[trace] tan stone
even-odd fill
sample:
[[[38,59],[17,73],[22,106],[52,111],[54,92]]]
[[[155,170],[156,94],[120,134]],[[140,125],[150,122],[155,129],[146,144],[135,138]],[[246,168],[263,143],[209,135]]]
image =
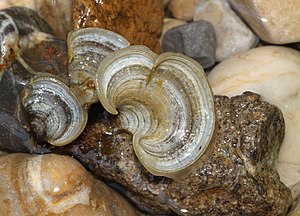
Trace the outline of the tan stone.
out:
[[[240,94],[245,91],[252,91],[261,94],[265,100],[279,107],[283,113],[285,120],[285,137],[279,153],[279,163],[285,163],[288,169],[281,166],[278,170],[282,180],[286,185],[290,186],[299,181],[299,170],[296,166],[300,166],[300,108],[300,52],[289,48],[277,46],[264,46],[244,52],[222,62],[218,65],[209,73],[208,78],[214,93],[217,94],[232,96]]]
[[[253,47],[257,44],[257,39],[255,35],[231,9],[227,1],[228,0],[197,0],[194,15],[194,21],[199,20],[205,20],[211,23],[215,29],[217,40],[216,57],[216,61],[220,62],[221,61],[231,56],[244,51],[248,50]]]
[[[23,7],[25,6],[33,9],[34,7],[34,0],[0,0],[0,9],[3,9],[14,6],[23,6]]]
[[[0,188],[0,215],[30,215],[54,215],[77,216],[83,215],[88,216],[113,216],[117,215],[124,216],[130,215],[135,216],[137,211],[121,196],[99,180],[95,179],[91,174],[86,171],[80,163],[71,157],[51,154],[43,155],[35,155],[19,154],[14,154],[0,155],[0,177],[1,181]]]
[[[299,26],[300,14],[300,0],[229,0],[234,9],[238,11],[239,13],[248,24],[256,33],[261,39],[267,42],[277,44],[282,44],[296,42],[300,41],[300,30]]]
[[[171,0],[168,5],[168,9],[175,18],[180,19],[185,21],[189,21],[193,19],[193,16],[195,4],[195,0]]]
[[[55,33],[58,37],[66,40],[68,32],[72,29],[71,21],[72,15],[72,0],[55,0],[57,1],[49,0],[34,0],[35,5],[35,9],[41,17],[45,19],[45,20],[53,29]]]

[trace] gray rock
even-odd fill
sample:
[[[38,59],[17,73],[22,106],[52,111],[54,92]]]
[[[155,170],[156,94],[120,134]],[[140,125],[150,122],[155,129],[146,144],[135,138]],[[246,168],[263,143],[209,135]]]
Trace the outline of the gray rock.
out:
[[[216,38],[215,32],[213,27],[210,23],[206,21],[201,20],[199,21],[190,23],[173,28],[167,31],[164,36],[162,42],[162,47],[164,52],[176,52],[185,54],[187,56],[192,58],[201,64],[205,68],[211,67],[215,62]]]

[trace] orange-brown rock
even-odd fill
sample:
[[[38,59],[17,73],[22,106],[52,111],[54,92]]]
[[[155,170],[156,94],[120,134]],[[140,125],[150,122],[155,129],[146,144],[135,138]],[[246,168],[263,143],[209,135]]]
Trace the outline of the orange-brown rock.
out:
[[[95,27],[104,28],[116,32],[120,34],[130,41],[131,44],[141,44],[147,46],[158,54],[160,50],[159,38],[162,30],[164,13],[163,10],[163,1],[159,0],[113,0],[115,1],[107,0],[75,0],[73,6],[73,29],[89,27]]]

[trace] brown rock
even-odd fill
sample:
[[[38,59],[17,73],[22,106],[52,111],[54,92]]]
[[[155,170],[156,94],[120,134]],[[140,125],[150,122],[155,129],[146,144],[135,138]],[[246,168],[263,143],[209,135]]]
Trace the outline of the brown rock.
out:
[[[91,0],[75,0],[73,6],[73,28],[97,27],[107,29],[118,33],[125,37],[132,44],[141,44],[147,46],[154,51],[158,53],[160,52],[159,38],[162,30],[164,12],[163,11],[163,2],[160,0],[120,0],[116,1],[106,0],[101,1]]]
[[[168,9],[175,18],[186,21],[191,21],[193,18],[195,4],[195,0],[171,0],[168,5]]]
[[[261,39],[267,42],[277,44],[282,44],[296,42],[300,42],[300,31],[298,23],[299,23],[300,15],[299,11],[300,9],[300,1],[296,0],[288,0],[290,1],[282,0],[228,0],[236,11],[237,10],[242,17]]]
[[[181,215],[284,215],[292,201],[291,193],[285,185],[281,183],[275,167],[279,149],[284,136],[284,122],[282,114],[278,108],[263,101],[259,95],[248,92],[230,99],[224,96],[215,96],[215,106],[217,118],[215,137],[207,151],[197,163],[194,169],[180,179],[175,181],[164,177],[157,177],[150,174],[139,162],[134,153],[132,146],[132,135],[121,129],[117,129],[113,123],[113,117],[108,116],[107,113],[93,107],[91,111],[95,116],[90,116],[91,121],[81,136],[73,144],[63,147],[51,149],[51,151],[72,155],[79,160],[98,177],[103,178],[128,197],[142,210],[152,214],[168,214],[175,213]],[[96,113],[102,113],[99,117]]]

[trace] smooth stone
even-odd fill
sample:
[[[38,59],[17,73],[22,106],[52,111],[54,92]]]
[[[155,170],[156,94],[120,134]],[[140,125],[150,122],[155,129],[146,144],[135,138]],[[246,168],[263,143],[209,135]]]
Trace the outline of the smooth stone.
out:
[[[148,47],[153,51],[160,54],[160,45],[159,40],[163,26],[164,10],[163,1],[159,0],[139,0],[138,2],[135,0],[127,0],[117,1],[105,0],[101,1],[91,0],[73,0],[73,16],[72,23],[73,29],[92,27],[103,28],[118,33],[124,37],[133,45],[144,45]]]
[[[290,48],[275,46],[264,46],[244,52],[222,62],[218,65],[208,74],[208,78],[214,93],[223,95],[232,96],[240,94],[247,90],[255,92],[261,95],[267,101],[279,107],[283,113],[285,121],[285,138],[280,150],[279,159],[279,163],[288,163],[300,166],[300,114],[300,52]],[[281,169],[278,170],[282,180],[289,179]],[[297,182],[283,182],[290,185]],[[299,174],[295,173],[295,176]]]
[[[0,188],[1,193],[0,200],[0,209],[1,215],[54,215],[77,216],[83,215],[92,216],[114,216],[118,215],[122,216],[137,215],[135,210],[123,197],[100,181],[95,178],[77,161],[71,157],[51,154],[43,155],[34,155],[15,153],[15,154],[0,155],[0,177],[1,181]]]
[[[45,19],[45,20],[53,29],[55,33],[55,35],[62,39],[66,40],[68,32],[72,30],[72,25],[71,21],[72,15],[72,6],[73,0],[54,0],[56,1],[50,0],[33,0],[34,2],[34,7],[35,9],[41,17]]]
[[[107,114],[98,104],[91,107],[91,120],[79,138],[69,145],[62,147],[50,147],[50,151],[62,154],[70,154],[78,160],[96,176],[107,181],[113,187],[128,197],[140,209],[151,215],[284,215],[292,202],[291,194],[287,187],[282,184],[275,168],[277,159],[277,155],[284,136],[284,123],[282,114],[278,108],[262,100],[259,95],[248,92],[236,97],[230,98],[223,96],[215,96],[216,121],[215,138],[210,144],[207,150],[189,171],[176,180],[151,175],[139,162],[134,152],[132,142],[132,135],[127,130],[116,128],[114,117]]]
[[[197,0],[193,19],[194,21],[199,20],[205,20],[210,22],[213,26],[215,30],[217,39],[216,57],[216,61],[220,62],[221,61],[230,57],[236,54],[250,49],[256,46],[258,42],[257,38],[254,34],[235,13],[230,7],[227,0]]]
[[[285,185],[291,189],[294,184],[298,182],[300,182],[300,166],[299,164],[295,164],[289,163],[279,162],[277,166],[277,169],[280,175],[281,181],[285,183]]]
[[[160,38],[160,42],[162,45],[162,40],[165,33],[169,30],[175,27],[186,24],[187,22],[182,20],[170,18],[164,18],[164,22],[163,27],[162,34]]]
[[[163,0],[164,9],[165,8],[168,6],[168,5],[170,1],[171,0]]]
[[[10,0],[0,0],[0,10],[3,9],[15,6],[27,7],[32,9],[36,8],[34,6],[34,0],[12,0],[14,1]]]
[[[296,0],[288,0],[290,1],[282,0],[228,0],[232,6],[255,32],[259,37],[261,39],[269,43],[278,44],[283,44],[296,42],[300,42],[300,30],[299,26],[300,14],[300,1]]]
[[[193,18],[194,11],[195,5],[195,0],[171,0],[168,5],[168,10],[171,12],[172,16],[178,19],[186,21],[191,21]]]
[[[215,61],[216,38],[213,26],[209,22],[200,20],[202,21],[193,22],[173,28],[167,31],[164,35],[162,42],[162,48],[164,52],[174,52],[181,53],[187,56],[192,58],[202,65],[203,68],[207,68],[213,66]]]

